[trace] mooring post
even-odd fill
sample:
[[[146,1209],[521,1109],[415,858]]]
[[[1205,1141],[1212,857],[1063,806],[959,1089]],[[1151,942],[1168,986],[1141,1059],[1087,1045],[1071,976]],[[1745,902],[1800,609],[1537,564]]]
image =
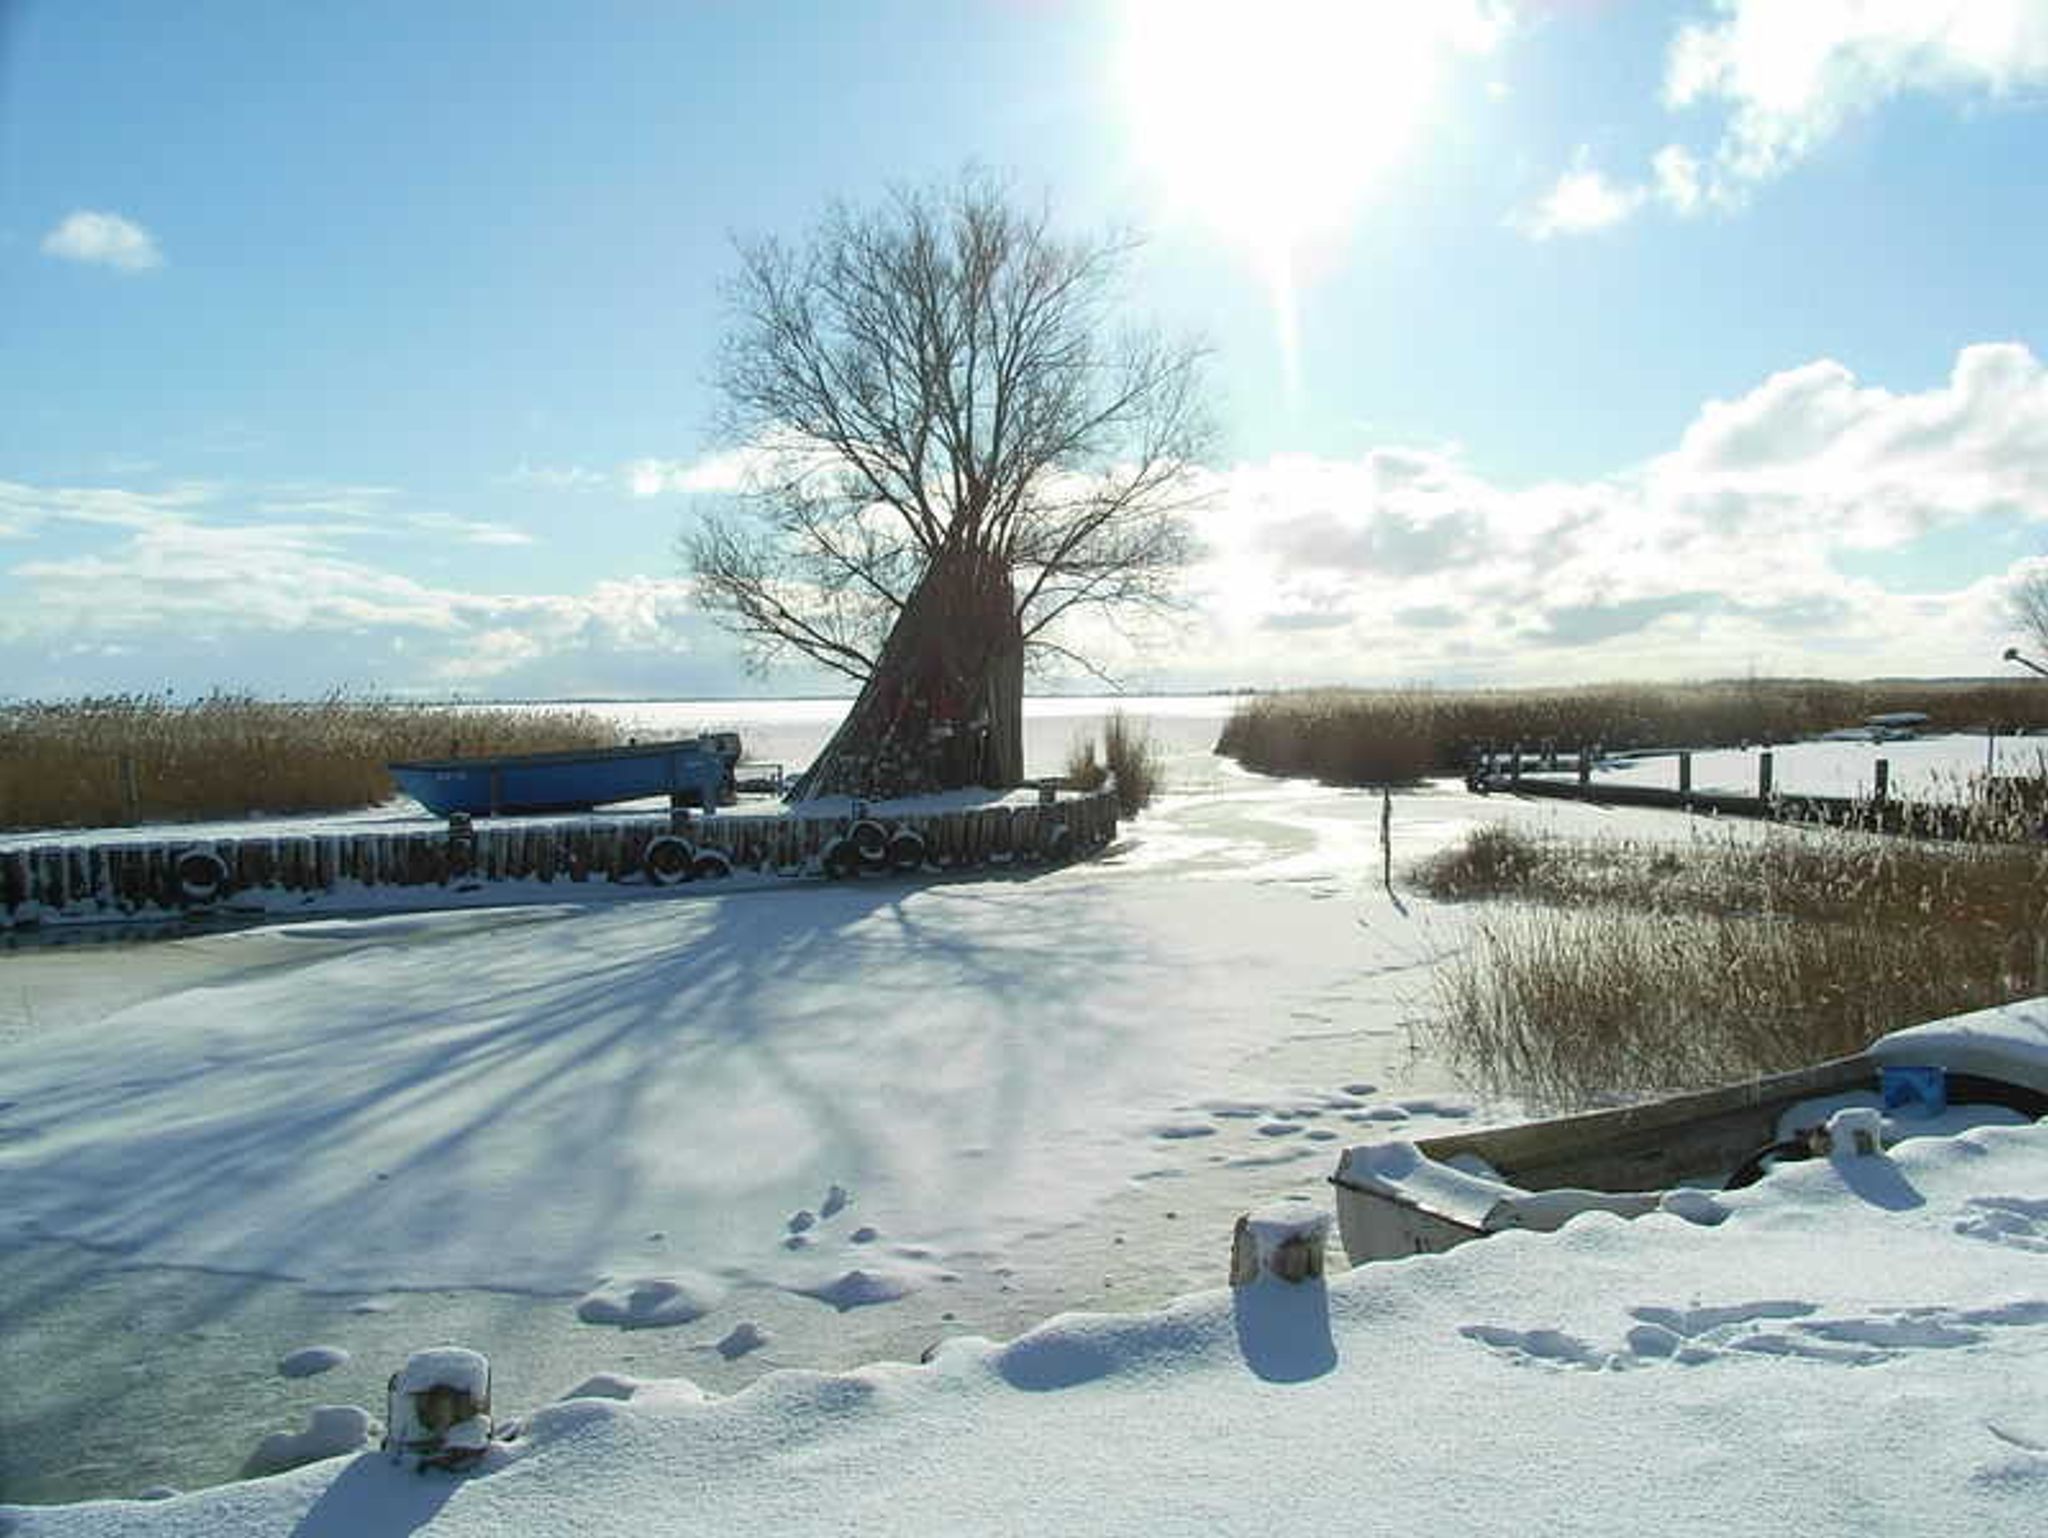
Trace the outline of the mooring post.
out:
[[[1692,755],[1690,751],[1680,751],[1678,755],[1678,787],[1680,795],[1690,795],[1692,788],[1693,777],[1692,770]]]
[[[1760,753],[1758,764],[1758,796],[1760,800],[1768,801],[1773,793],[1774,769],[1772,752],[1767,749]]]
[[[133,754],[123,753],[118,756],[117,767],[120,797],[124,822],[131,825],[140,821],[139,775]]]
[[[1324,1276],[1324,1253],[1327,1245],[1328,1216],[1315,1210],[1291,1205],[1258,1209],[1239,1216],[1234,1227],[1230,1267],[1230,1285],[1241,1288],[1252,1285],[1265,1276],[1296,1284],[1315,1281]]]

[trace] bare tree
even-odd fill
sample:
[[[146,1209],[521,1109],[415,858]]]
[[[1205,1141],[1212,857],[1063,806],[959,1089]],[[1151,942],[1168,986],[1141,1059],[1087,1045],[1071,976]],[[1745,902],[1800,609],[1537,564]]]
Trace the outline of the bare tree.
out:
[[[2048,653],[2048,566],[2037,566],[2021,579],[2012,591],[2011,606],[2013,617],[2027,634],[2036,648]]]
[[[1191,549],[1186,516],[1198,495],[1197,461],[1208,436],[1197,347],[1118,327],[1115,313],[1132,241],[1062,239],[1042,211],[1023,210],[991,179],[972,172],[940,190],[897,192],[877,209],[832,208],[799,247],[767,239],[743,244],[719,377],[723,434],[749,464],[742,492],[683,541],[701,603],[748,643],[758,663],[797,654],[863,684],[845,723],[800,784],[799,795],[892,795],[967,784],[1012,785],[1022,778],[1022,691],[1027,654],[1089,665],[1064,640],[1060,623],[1084,611],[1166,603]]]

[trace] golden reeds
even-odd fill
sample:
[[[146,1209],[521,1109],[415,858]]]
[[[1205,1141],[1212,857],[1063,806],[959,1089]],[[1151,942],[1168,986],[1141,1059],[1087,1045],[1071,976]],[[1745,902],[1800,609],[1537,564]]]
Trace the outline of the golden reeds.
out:
[[[334,695],[307,702],[270,702],[245,694],[216,693],[187,702],[156,694],[115,695],[0,706],[0,828],[66,827],[352,809],[376,804],[395,794],[385,763],[394,760],[614,745],[618,739],[612,724],[588,711],[414,704]]]

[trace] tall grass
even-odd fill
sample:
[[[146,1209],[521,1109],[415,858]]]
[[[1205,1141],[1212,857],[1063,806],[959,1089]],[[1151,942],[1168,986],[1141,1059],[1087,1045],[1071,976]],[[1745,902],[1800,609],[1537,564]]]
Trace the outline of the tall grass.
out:
[[[272,702],[241,694],[216,693],[188,702],[152,694],[97,696],[61,702],[0,706],[0,828],[65,827],[363,808],[389,798],[396,790],[384,766],[390,760],[608,746],[619,740],[612,724],[589,712],[419,705],[333,695],[311,702]]]
[[[1114,710],[1103,721],[1101,754],[1092,738],[1079,738],[1069,750],[1064,776],[1070,787],[1091,792],[1114,780],[1121,815],[1132,818],[1155,799],[1164,782],[1164,757],[1147,728],[1133,722],[1120,710]]]
[[[1481,1081],[1551,1105],[1582,1105],[1609,1095],[1696,1087],[1789,1068],[1858,1050],[1884,1032],[1933,1018],[2048,992],[2048,851],[2008,845],[1932,845],[1879,837],[1776,828],[1757,839],[1705,838],[1683,847],[1538,839],[1492,827],[1416,869],[1423,888],[1443,898],[1507,897],[1519,903],[1478,923],[1472,945],[1440,967],[1429,1034],[1436,1047]]]
[[[1346,784],[1399,783],[1461,771],[1481,745],[1526,745],[1697,748],[1795,740],[1891,711],[1919,710],[1929,714],[1933,730],[2048,728],[2048,689],[2037,680],[1850,682],[1758,679],[1673,685],[1610,684],[1561,689],[1320,691],[1255,696],[1238,705],[1222,732],[1217,751],[1261,772],[1311,776]]]

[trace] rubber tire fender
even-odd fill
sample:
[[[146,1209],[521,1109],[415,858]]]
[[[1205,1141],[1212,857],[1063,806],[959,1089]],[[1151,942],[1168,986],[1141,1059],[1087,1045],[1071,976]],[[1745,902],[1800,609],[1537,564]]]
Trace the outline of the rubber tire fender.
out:
[[[642,868],[650,883],[659,886],[671,886],[691,879],[696,852],[686,840],[671,834],[664,834],[650,841],[643,855]]]

